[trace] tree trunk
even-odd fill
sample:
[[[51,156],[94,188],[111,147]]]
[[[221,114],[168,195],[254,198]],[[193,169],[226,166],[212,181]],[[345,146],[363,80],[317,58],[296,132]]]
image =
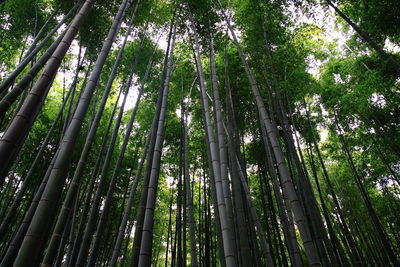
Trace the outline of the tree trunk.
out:
[[[143,153],[143,156],[140,162],[138,170],[135,177],[133,185],[130,192],[127,206],[125,207],[124,216],[119,229],[117,240],[115,244],[110,266],[115,266],[118,258],[120,248],[121,248],[124,233],[129,216],[131,208],[133,204],[134,197],[136,193],[136,190],[141,173],[145,158],[146,153],[147,153],[150,141],[151,136],[149,133],[145,146]],[[150,59],[147,68],[146,72],[145,77],[142,82],[140,89],[140,96],[143,90],[144,85],[152,65],[152,59]],[[154,56],[155,48],[152,57]],[[136,105],[137,105],[140,103],[138,101]],[[132,114],[133,118],[135,116]]]
[[[332,197],[338,214],[341,221],[342,227],[346,241],[347,241],[350,247],[351,252],[351,256],[354,266],[358,266],[362,265],[364,261],[362,258],[362,254],[360,254],[355,242],[350,232],[341,208],[338,199],[327,171],[315,136],[311,126],[310,115],[307,106],[305,106],[308,125],[312,134],[313,142],[315,148],[318,156],[319,161],[321,165],[326,183],[327,183],[329,192]]]
[[[37,33],[37,16],[36,17],[34,35],[34,39],[28,50],[25,52],[23,58],[25,58],[35,49],[37,44],[42,37],[45,32],[46,29],[52,19],[56,16],[58,12],[61,8],[61,5],[59,5],[50,15],[42,26],[40,30]],[[72,10],[75,10],[81,3],[78,4],[78,1],[68,13],[67,16],[70,12],[72,15]],[[48,36],[52,36],[51,32]],[[56,28],[58,26],[57,24]],[[36,7],[35,10],[36,12]],[[36,14],[37,15],[37,11]]]
[[[287,151],[297,172],[296,171],[298,177],[297,182],[299,191],[301,194],[305,211],[308,216],[311,227],[311,234],[315,235],[315,240],[323,265],[331,264],[333,265],[337,265],[335,254],[333,250],[331,242],[328,237],[320,213],[311,185],[309,177],[303,158],[301,150],[299,150],[297,154],[293,138],[293,132],[291,128],[283,100],[283,96],[280,90],[276,75],[267,34],[264,24],[263,23],[264,44],[268,60],[268,65],[272,78],[272,86],[268,86],[269,92],[270,108],[272,117],[272,107],[274,107],[277,114],[277,118],[284,130],[283,132],[286,143]],[[302,161],[300,163],[299,154]],[[327,251],[329,255],[329,259],[327,256]],[[274,92],[275,98],[273,95]],[[291,117],[290,112],[289,115]]]
[[[39,32],[32,45],[25,54],[24,58],[19,64],[17,68],[1,83],[0,88],[0,93],[1,93],[8,89],[13,82],[16,78],[23,70],[34,58],[37,54],[44,46],[47,42],[61,26],[65,23],[67,19],[71,17],[76,9],[82,4],[79,0],[73,7],[43,40],[36,48],[36,44],[40,37],[42,30]],[[44,26],[48,23],[50,21],[47,21]],[[70,24],[73,25],[74,21]],[[54,15],[53,14],[49,19]]]
[[[354,176],[356,184],[360,192],[366,206],[368,213],[372,220],[374,226],[376,230],[380,241],[383,247],[382,256],[384,256],[385,264],[393,264],[393,266],[399,266],[400,264],[397,257],[392,248],[392,246],[372,205],[371,201],[367,192],[362,182],[354,163],[351,155],[344,138],[342,134],[342,130],[339,126],[337,115],[335,113],[335,121],[337,128],[339,132],[339,138],[342,145],[342,148],[346,155],[349,164]]]
[[[66,104],[70,96],[76,88],[77,76],[78,78],[80,64],[78,63],[77,71],[75,75],[74,81],[72,84],[70,89],[67,94],[59,111],[54,120],[48,132],[39,149],[31,166],[24,179],[24,181],[12,205],[7,214],[2,221],[0,228],[0,239],[2,238],[7,228],[9,223],[15,214],[27,189],[34,174],[37,169],[37,165],[39,164],[53,134],[56,126],[62,115]],[[0,217],[3,217],[2,214]]]
[[[113,124],[115,114],[119,101],[121,95],[123,90],[120,90],[111,115],[109,121],[106,132],[103,137],[98,156],[94,167],[90,177],[89,185],[89,189],[88,189],[83,207],[75,241],[72,248],[70,259],[67,261],[69,266],[74,266],[76,262],[78,254],[80,249],[81,241],[83,237],[83,232],[85,225],[90,206],[90,203],[92,196],[93,189],[97,178],[104,152],[107,147],[107,143],[109,134],[111,130],[112,122]]]
[[[30,223],[34,215],[47,183],[51,170],[54,165],[55,161],[55,157],[53,157],[52,161],[47,169],[46,173],[38,189],[35,194],[33,199],[30,203],[29,207],[26,212],[22,221],[17,231],[8,247],[7,251],[1,262],[0,267],[8,267],[12,265],[18,253],[24,238],[27,232]],[[55,154],[56,157],[59,152],[59,149]]]
[[[342,256],[342,252],[341,254],[342,248],[337,238],[333,228],[328,209],[324,199],[322,195],[322,192],[319,180],[314,161],[311,144],[310,143],[308,150],[309,157],[313,174],[317,188],[322,208],[326,223],[335,253],[335,255],[337,259],[337,266],[349,266],[349,264],[347,261],[346,257]]]
[[[106,155],[104,163],[101,170],[100,179],[93,202],[91,205],[88,221],[84,233],[80,249],[78,256],[76,266],[84,266],[89,254],[89,250],[94,231],[95,231],[95,225],[99,211],[100,204],[101,202],[102,192],[104,188],[109,170],[113,153],[115,148],[119,130],[120,127],[124,109],[129,92],[130,82],[126,86],[124,93],[124,97],[114,126],[113,132],[108,149]],[[129,80],[131,80],[133,73],[132,70]],[[122,85],[124,88],[125,84]]]
[[[159,88],[155,114],[153,118],[150,132],[151,138],[149,146],[142,186],[140,202],[137,210],[136,219],[134,238],[131,257],[129,266],[134,267],[138,265],[140,251],[141,247],[142,233],[148,191],[147,188],[149,184],[149,180],[152,167],[152,156],[154,153],[158,123],[162,103],[162,99],[167,71],[168,58],[169,54],[170,46],[170,41],[172,36],[173,24],[175,23],[171,23],[169,33],[167,50],[166,51],[163,63],[163,70],[161,80],[160,88]]]
[[[115,189],[116,183],[119,176],[122,163],[131,133],[133,127],[133,123],[135,119],[136,113],[139,107],[141,97],[143,93],[143,89],[151,68],[152,62],[153,54],[149,60],[145,76],[140,87],[139,92],[134,109],[132,111],[131,115],[120,151],[114,170],[106,197],[104,203],[103,207],[103,211],[99,220],[95,238],[94,243],[92,247],[91,257],[89,259],[89,266],[93,266],[95,262],[96,257],[96,253],[98,249],[100,239],[102,238],[104,229],[110,206],[112,200],[112,196]],[[134,66],[137,66],[138,57],[140,53],[137,50]],[[127,91],[131,84],[131,79],[128,83]],[[153,53],[156,51],[155,48]]]
[[[121,46],[103,94],[98,110],[88,133],[77,167],[75,170],[73,178],[68,190],[67,195],[63,203],[51,240],[49,244],[42,264],[43,266],[52,265],[58,245],[62,236],[67,219],[78,190],[86,163],[89,154],[101,119],[112,85],[116,75],[117,71],[128,37],[129,37],[132,26],[129,26],[126,36]]]
[[[30,121],[33,121],[36,117],[34,110],[36,110],[42,99],[46,97],[47,88],[51,83],[54,78],[63,58],[76,35],[86,16],[90,10],[93,0],[87,0],[79,12],[74,19],[67,31],[62,41],[54,52],[52,58],[47,63],[40,78],[38,79],[17,115],[13,120],[0,141],[0,162],[3,162],[0,171],[0,185],[3,183],[4,177],[11,166],[23,143],[30,128]]]
[[[194,267],[198,266],[197,256],[196,241],[195,219],[194,217],[193,204],[191,192],[190,187],[189,159],[188,150],[188,123],[187,116],[188,116],[185,105],[183,105],[184,123],[183,132],[184,140],[183,138],[184,158],[184,169],[185,189],[187,208],[187,213],[189,224],[190,246],[190,250],[191,266]]]
[[[253,91],[254,96],[255,96],[262,126],[266,128],[266,132],[271,143],[280,173],[280,177],[282,181],[283,189],[290,200],[290,205],[295,216],[295,220],[298,226],[305,250],[311,266],[319,266],[321,265],[317,250],[310,234],[308,223],[307,223],[303,208],[299,200],[290,177],[289,173],[277,135],[277,131],[273,126],[265,108],[264,103],[259,91],[258,86],[237,39],[223,8],[222,11],[238,51]],[[268,140],[264,140],[266,143]]]
[[[212,169],[216,191],[217,207],[215,208],[219,210],[219,218],[221,226],[223,245],[224,250],[219,253],[223,253],[227,267],[237,266],[234,246],[231,239],[232,238],[231,231],[228,220],[222,185],[218,150],[211,123],[211,119],[209,111],[208,97],[206,91],[204,74],[202,68],[199,43],[192,15],[190,14],[191,25],[193,33],[195,54],[201,92],[201,97],[203,109],[204,122],[204,126],[206,134],[206,140],[209,146],[211,159]]]
[[[330,0],[326,0],[327,4],[333,8],[339,15],[339,16],[347,22],[362,38],[365,42],[369,44],[379,55],[382,59],[388,62],[391,66],[391,67],[395,69],[398,74],[400,74],[400,65],[397,61],[393,59],[393,57],[388,54],[378,45],[372,40],[368,34],[364,32],[353,22],[333,4]]]
[[[117,33],[123,16],[129,1],[125,0],[122,4],[118,12],[104,44],[88,83],[79,102],[73,118],[67,129],[60,147],[59,155],[56,160],[47,185],[42,198],[45,201],[41,201],[36,212],[23,243],[15,265],[18,266],[23,266],[32,261],[32,256],[35,257],[42,251],[37,251],[38,244],[45,242],[47,236],[42,236],[44,229],[48,227],[54,219],[54,212],[58,202],[65,179],[62,179],[68,169],[68,165],[69,159],[74,148],[76,139],[79,134],[83,120],[87,111],[93,91],[96,85],[106,58],[110,50],[113,41]],[[86,15],[90,8],[92,1],[88,0],[84,5],[72,25],[79,27],[82,18]],[[68,37],[71,30],[71,35],[70,43],[76,33],[77,29],[71,26],[66,35]],[[59,47],[54,53],[57,54]],[[47,65],[44,72],[46,74]],[[53,70],[53,75],[56,73]]]
[[[32,65],[30,69],[27,73],[0,101],[0,116],[5,116],[7,111],[22,93],[26,93],[22,96],[25,98],[27,97],[25,96],[28,89],[28,85],[33,81],[37,73],[39,72],[49,59],[58,46],[65,35],[67,31],[67,28],[53,43],[44,53],[37,62]],[[21,105],[17,107],[17,113],[22,106],[23,100]],[[12,116],[13,119],[16,116]]]
[[[168,258],[170,245],[170,241],[172,234],[172,214],[173,196],[173,190],[171,186],[170,188],[170,193],[169,198],[170,196],[169,205],[169,215],[168,220],[167,239],[167,243],[165,255],[165,262],[164,266],[167,267],[168,267]]]
[[[218,87],[218,80],[216,68],[214,46],[212,33],[210,33],[209,47],[210,49],[210,60],[211,78],[211,82],[213,94],[213,105],[215,116],[215,122],[217,129],[217,142],[219,151],[220,169],[220,175],[222,183],[223,194],[226,207],[227,214],[229,226],[231,233],[231,241],[235,249],[237,247],[236,240],[236,236],[234,224],[234,219],[232,205],[232,201],[230,187],[230,183],[228,177],[228,165],[227,150],[223,123],[220,98]],[[236,260],[238,263],[238,256],[235,252]]]
[[[138,266],[143,267],[151,266],[152,245],[153,237],[154,213],[160,168],[160,167],[164,135],[165,118],[167,109],[169,85],[172,72],[174,67],[173,60],[174,47],[176,34],[176,24],[174,21],[173,28],[170,49],[169,61],[167,69],[160,112],[158,123],[155,146],[154,147],[154,152],[152,158],[152,167],[149,181],[146,205],[146,209],[144,219]]]
[[[239,160],[235,152],[234,159],[232,160],[236,161],[236,165],[238,168],[238,172],[242,188],[247,204],[247,208],[249,209],[250,215],[252,221],[255,225],[261,244],[264,255],[266,265],[269,266],[274,266],[274,262],[272,258],[271,253],[268,246],[267,241],[258,216],[255,207],[251,198],[249,189],[246,180],[243,170],[241,168]],[[229,142],[232,144],[232,141]],[[226,127],[225,130],[227,132]],[[230,149],[234,150],[233,148]]]
[[[237,250],[241,252],[238,254],[239,266],[244,266],[247,264],[255,265],[255,262],[251,254],[249,237],[248,235],[249,231],[244,212],[245,206],[243,203],[243,193],[240,184],[240,180],[238,176],[238,166],[236,165],[235,154],[236,153],[240,152],[240,142],[235,119],[231,89],[230,87],[228,63],[228,44],[225,50],[224,64],[225,76],[226,99],[228,130],[228,135],[230,137],[228,146],[234,149],[228,149],[229,157],[229,165],[232,184],[233,197],[235,214],[237,241]]]

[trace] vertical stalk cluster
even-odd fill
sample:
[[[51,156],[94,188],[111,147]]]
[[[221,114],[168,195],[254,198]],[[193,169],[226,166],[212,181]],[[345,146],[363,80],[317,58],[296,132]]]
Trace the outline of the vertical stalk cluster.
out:
[[[287,85],[286,68],[282,77],[271,32],[266,3],[254,0],[245,4],[257,7],[250,31],[243,26],[242,41],[221,2],[165,1],[150,3],[162,6],[163,12],[152,14],[159,8],[139,0],[119,0],[107,13],[111,25],[95,56],[85,44],[82,28],[98,35],[94,25],[84,24],[85,18],[104,7],[99,0],[76,1],[67,14],[58,16],[61,6],[54,10],[41,25],[37,16],[32,45],[20,52],[20,62],[0,84],[0,123],[8,124],[0,140],[0,267],[17,266],[161,266],[241,266],[399,266],[400,238],[397,225],[400,221],[395,212],[389,216],[382,216],[382,211],[400,211],[397,161],[385,157],[398,155],[377,147],[383,166],[389,173],[381,180],[397,182],[381,188],[370,188],[373,175],[361,151],[354,150],[352,131],[341,114],[334,109],[331,133],[337,140],[337,148],[324,149],[313,124],[313,103],[309,105],[307,97],[295,102]],[[399,71],[399,64],[380,47],[334,4],[325,0],[393,69]],[[70,51],[74,67],[68,90],[64,71],[64,83],[59,89],[54,85],[61,65],[67,66],[68,52],[74,39],[79,39],[79,53]],[[347,172],[349,186],[334,176],[340,171]],[[52,36],[70,19],[72,20],[51,44]],[[249,44],[246,38],[253,37],[255,31],[260,42]],[[383,209],[373,199],[382,199]],[[386,129],[375,127],[382,135]],[[292,111],[294,104],[302,109]],[[331,162],[332,157],[344,162]],[[54,21],[55,28],[48,29]],[[131,103],[132,94],[137,98]]]

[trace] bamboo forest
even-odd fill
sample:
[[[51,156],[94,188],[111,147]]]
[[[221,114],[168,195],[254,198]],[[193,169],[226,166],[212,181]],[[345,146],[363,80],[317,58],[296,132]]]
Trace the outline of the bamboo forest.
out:
[[[400,0],[22,0],[0,0],[0,267],[99,266],[247,267],[272,266],[365,266],[400,267]]]

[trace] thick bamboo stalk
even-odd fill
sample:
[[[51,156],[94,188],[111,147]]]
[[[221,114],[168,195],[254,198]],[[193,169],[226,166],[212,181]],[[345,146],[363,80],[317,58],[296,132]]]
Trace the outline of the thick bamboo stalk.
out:
[[[227,23],[230,32],[237,49],[251,86],[254,97],[255,97],[260,119],[261,126],[266,128],[266,132],[269,140],[272,146],[273,152],[277,161],[278,167],[283,188],[290,200],[290,205],[295,217],[295,220],[300,232],[305,250],[311,266],[319,266],[321,265],[318,253],[310,233],[309,226],[306,219],[304,211],[293,185],[285,160],[281,146],[278,139],[277,130],[273,125],[267,112],[256,81],[235,34],[228,18],[225,13],[219,0],[218,0],[224,17]],[[266,143],[268,140],[264,140]]]
[[[90,202],[92,198],[92,195],[95,184],[101,165],[104,153],[106,151],[108,138],[115,118],[115,114],[118,106],[119,100],[122,94],[122,87],[119,92],[118,96],[114,104],[113,110],[109,119],[105,134],[103,135],[99,153],[94,167],[91,173],[89,181],[89,187],[86,193],[85,199],[82,210],[77,232],[76,237],[73,242],[70,254],[70,256],[67,260],[68,266],[74,266],[76,262],[77,258],[79,252],[87,217],[90,207]]]
[[[47,42],[61,26],[65,23],[67,19],[71,17],[74,12],[81,4],[79,0],[73,7],[43,40],[37,47],[36,44],[43,32],[42,30],[39,32],[32,45],[25,54],[24,58],[19,64],[17,68],[4,80],[0,86],[0,93],[6,90],[12,83],[15,79],[23,70],[34,58],[37,54],[44,46]],[[48,20],[44,26],[50,21]]]
[[[34,160],[25,177],[22,185],[18,192],[12,205],[0,226],[0,238],[2,238],[5,232],[8,225],[13,217],[25,193],[36,170],[37,166],[40,162],[45,151],[51,139],[59,121],[64,111],[64,109],[70,96],[76,88],[75,84],[77,80],[75,79],[62,104],[58,113],[53,121],[53,122],[36,155]],[[79,72],[77,70],[75,78],[77,77]],[[78,69],[80,64],[78,64]]]
[[[97,112],[91,125],[77,166],[74,173],[71,183],[69,187],[59,215],[57,219],[56,225],[54,230],[44,258],[42,264],[44,266],[51,265],[56,255],[57,249],[63,233],[71,209],[79,187],[88,156],[90,152],[104,109],[106,103],[114,80],[116,76],[117,71],[126,43],[131,31],[132,26],[129,26],[126,36],[120,48],[112,70],[105,89]]]
[[[134,267],[138,265],[142,236],[142,232],[148,191],[147,188],[149,184],[149,181],[152,168],[152,156],[154,153],[158,123],[162,102],[166,76],[167,74],[167,69],[168,59],[170,48],[170,41],[172,36],[172,32],[174,23],[171,23],[169,33],[168,40],[168,44],[167,48],[163,62],[163,68],[160,87],[158,93],[158,97],[157,101],[155,114],[152,122],[150,132],[151,138],[150,142],[146,161],[146,165],[144,173],[142,186],[141,195],[138,208],[136,214],[136,220],[134,238],[129,266]]]
[[[0,162],[4,163],[0,166],[0,185],[3,183],[4,177],[9,169],[26,138],[26,133],[29,131],[31,123],[36,117],[35,111],[42,99],[46,97],[47,88],[54,78],[60,65],[62,60],[71,44],[77,34],[80,27],[91,8],[92,4],[94,0],[87,0],[71,24],[61,42],[47,63],[45,68],[42,73],[41,77],[37,81],[30,92],[20,110],[16,116],[12,121],[2,137],[0,141]]]
[[[173,69],[174,68],[173,59],[174,48],[176,32],[176,23],[174,23],[172,34],[169,60],[164,87],[160,112],[158,123],[156,138],[152,160],[152,167],[150,175],[146,205],[146,210],[144,218],[142,238],[141,242],[138,266],[143,267],[151,266],[152,245],[154,220],[154,213],[156,198],[160,168],[162,151],[164,139],[165,124],[170,80]]]
[[[68,168],[70,157],[74,148],[76,139],[80,132],[82,123],[87,111],[91,97],[99,79],[101,71],[116,35],[120,26],[121,21],[129,1],[125,0],[122,4],[115,18],[106,40],[100,53],[88,83],[80,99],[73,117],[67,129],[60,147],[60,151],[50,175],[48,184],[47,184],[41,200],[33,218],[27,234],[25,238],[15,265],[18,266],[23,266],[32,261],[32,256],[36,257],[42,252],[38,250],[38,245],[46,240],[46,236],[42,236],[45,230],[53,221],[55,216],[54,212],[61,194],[61,191],[65,181],[65,174]],[[74,29],[73,33],[77,33],[77,27],[89,10],[94,1],[88,0],[84,5],[69,29]],[[69,30],[66,35],[68,37]],[[46,73],[47,66],[44,72]]]
[[[227,214],[222,185],[218,150],[211,123],[211,115],[210,117],[208,98],[205,86],[205,80],[201,62],[199,42],[192,15],[190,12],[191,27],[194,34],[193,34],[195,54],[200,87],[202,104],[203,108],[204,124],[206,135],[206,140],[209,145],[210,151],[212,169],[216,190],[217,208],[219,211],[219,217],[221,225],[223,245],[224,251],[220,251],[220,253],[224,253],[224,256],[227,266],[237,266],[234,245],[231,240],[232,236],[228,221]]]

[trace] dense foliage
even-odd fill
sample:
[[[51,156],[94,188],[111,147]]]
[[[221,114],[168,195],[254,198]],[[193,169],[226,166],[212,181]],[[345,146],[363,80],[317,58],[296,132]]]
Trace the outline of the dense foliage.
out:
[[[7,0],[0,3],[0,266],[274,266],[400,266],[400,64],[400,1],[386,1],[209,0],[151,0],[80,0]]]

